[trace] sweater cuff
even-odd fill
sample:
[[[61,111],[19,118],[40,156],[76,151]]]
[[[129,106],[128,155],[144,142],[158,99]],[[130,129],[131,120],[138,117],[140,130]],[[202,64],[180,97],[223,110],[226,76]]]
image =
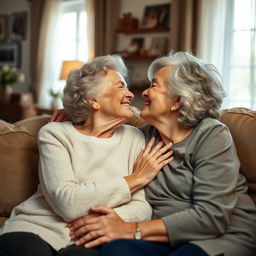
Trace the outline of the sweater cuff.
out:
[[[170,243],[171,246],[173,247],[177,246],[183,242],[182,239],[182,235],[184,227],[184,222],[181,220],[180,220],[178,216],[174,214],[175,215],[171,215],[163,217],[162,218],[167,230]],[[184,232],[186,232],[185,230]]]
[[[111,181],[111,187],[115,188],[114,189],[112,192],[114,194],[110,195],[112,194],[108,195],[110,196],[109,201],[117,201],[115,202],[109,203],[112,205],[111,207],[120,205],[121,204],[129,202],[131,199],[131,193],[128,185],[125,179],[123,178],[116,178]],[[105,184],[109,187],[110,186],[109,182],[108,184]],[[112,196],[112,200],[111,199]]]

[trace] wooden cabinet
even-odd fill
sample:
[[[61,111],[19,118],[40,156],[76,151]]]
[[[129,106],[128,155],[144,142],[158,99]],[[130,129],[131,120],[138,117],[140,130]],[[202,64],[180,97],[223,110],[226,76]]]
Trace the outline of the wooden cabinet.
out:
[[[32,117],[37,115],[37,111],[35,106],[34,104],[26,105],[23,106],[19,104],[13,104],[9,103],[11,104],[0,104],[0,119],[4,120],[8,122],[13,123],[20,120],[27,118]]]

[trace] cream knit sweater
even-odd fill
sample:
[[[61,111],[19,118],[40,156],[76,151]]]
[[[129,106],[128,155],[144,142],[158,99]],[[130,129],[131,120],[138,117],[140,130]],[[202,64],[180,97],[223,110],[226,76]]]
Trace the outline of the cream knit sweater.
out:
[[[90,207],[98,205],[104,205],[115,209],[118,215],[126,221],[139,221],[151,218],[151,208],[145,199],[144,192],[145,191],[141,190],[131,195],[128,185],[123,177],[132,173],[134,163],[139,152],[145,145],[144,135],[137,129],[128,125],[124,125],[117,129],[111,138],[99,138],[91,136],[87,136],[77,131],[70,122],[59,123],[55,122],[46,125],[40,130],[38,140],[40,154],[39,177],[40,181],[37,192],[24,202],[14,208],[10,217],[5,223],[0,232],[0,234],[17,231],[30,232],[37,234],[57,250],[67,246],[70,242],[69,231],[66,223],[87,214]]]

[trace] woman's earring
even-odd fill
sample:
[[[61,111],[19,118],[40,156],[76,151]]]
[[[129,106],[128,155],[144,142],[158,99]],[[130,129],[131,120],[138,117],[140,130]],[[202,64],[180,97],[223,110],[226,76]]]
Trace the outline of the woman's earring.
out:
[[[174,107],[171,107],[171,111],[174,111]]]

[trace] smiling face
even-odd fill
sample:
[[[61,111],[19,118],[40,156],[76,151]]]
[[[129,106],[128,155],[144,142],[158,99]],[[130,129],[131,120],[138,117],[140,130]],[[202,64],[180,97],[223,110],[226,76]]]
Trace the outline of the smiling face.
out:
[[[149,88],[144,91],[143,91],[142,95],[144,99],[144,105],[141,113],[141,117],[145,120],[150,124],[151,124],[155,121],[159,120],[164,117],[168,117],[170,115],[171,111],[170,112],[172,105],[173,107],[174,100],[172,100],[168,94],[168,88],[166,80],[167,80],[168,74],[172,71],[174,67],[172,66],[168,66],[161,69],[157,72],[155,74],[151,82],[151,84]]]
[[[123,78],[117,71],[113,70],[108,70],[106,75],[104,79],[104,88],[100,96],[96,99],[97,103],[98,109],[102,114],[111,118],[122,118],[126,120],[132,117],[133,115],[130,108],[131,101],[134,99],[134,95],[128,90],[126,82]]]

